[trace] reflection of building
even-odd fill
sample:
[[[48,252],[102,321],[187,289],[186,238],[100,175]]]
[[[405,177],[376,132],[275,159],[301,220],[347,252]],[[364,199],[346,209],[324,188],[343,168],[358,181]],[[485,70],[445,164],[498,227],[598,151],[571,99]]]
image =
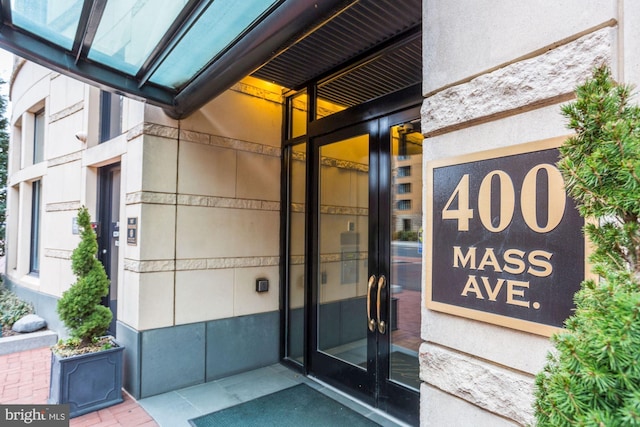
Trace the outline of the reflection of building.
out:
[[[420,180],[429,161],[566,135],[559,107],[597,63],[610,63],[618,80],[639,84],[640,3],[610,0],[551,2],[400,0],[245,2],[163,2],[137,2],[96,2],[103,10],[78,2],[3,2],[1,45],[31,60],[19,63],[11,82],[12,109],[6,281],[58,329],[55,301],[72,281],[69,256],[78,239],[72,232],[77,207],[87,205],[101,232],[101,258],[113,280],[108,304],[116,313],[115,334],[126,347],[126,387],[137,399],[280,361],[304,374],[321,379],[378,408],[410,422],[431,425],[523,425],[532,423],[530,389],[550,347],[547,337],[421,307],[421,387],[405,384],[394,373],[394,354],[416,363],[418,355],[402,351],[385,330],[394,311],[389,284],[394,278],[392,233],[429,227],[419,213],[431,202]],[[401,263],[420,277],[419,258]],[[420,127],[419,134],[397,132],[407,122]],[[269,279],[269,291],[256,292],[258,278]],[[238,18],[221,20],[218,7]],[[419,143],[425,156],[413,153]]]
[[[423,135],[413,126],[418,127],[420,123],[410,123],[393,129],[397,131],[398,146],[395,166],[392,172],[393,176],[394,208],[393,220],[394,220],[393,228],[394,232],[414,232],[411,234],[405,234],[402,239],[416,240],[418,232],[422,226],[422,164],[423,160],[422,151]]]

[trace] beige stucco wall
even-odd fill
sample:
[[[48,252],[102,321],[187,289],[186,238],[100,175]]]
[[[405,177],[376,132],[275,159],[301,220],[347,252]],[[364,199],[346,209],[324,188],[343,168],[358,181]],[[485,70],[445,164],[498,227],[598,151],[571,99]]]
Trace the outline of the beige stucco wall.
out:
[[[280,155],[282,106],[281,89],[248,77],[186,119],[179,122],[171,120],[158,108],[146,106],[144,125],[135,130],[136,136],[129,141],[129,154],[136,159],[126,184],[126,217],[138,217],[138,246],[127,245],[125,259],[125,287],[120,295],[121,307],[120,320],[138,330],[143,330],[272,311],[279,309],[279,285]],[[255,292],[255,281],[258,277],[270,279],[270,290],[264,294]]]
[[[98,167],[121,162],[119,266],[118,275],[118,319],[136,330],[143,330],[279,310],[279,243],[282,97],[280,88],[248,77],[184,121],[172,120],[159,108],[125,98],[122,105],[122,134],[98,145],[100,90],[22,60],[11,85],[12,117],[9,190],[7,272],[12,282],[57,298],[75,281],[70,268],[70,257],[79,237],[72,234],[72,222],[80,205],[86,205],[95,220],[97,203]],[[29,274],[29,260],[31,209],[31,182],[42,179],[41,267],[39,275]],[[45,107],[45,160],[32,166],[33,113]],[[126,218],[138,218],[138,240],[136,245],[126,244]],[[255,293],[256,278],[268,278],[271,285],[268,293]],[[88,135],[85,143],[75,136],[80,130]]]
[[[87,206],[94,219],[96,215],[97,167],[121,161],[126,165],[126,148],[125,139],[121,138],[98,145],[99,90],[20,59],[11,83],[10,97],[12,104],[10,156],[9,170],[7,274],[13,282],[50,296],[59,297],[75,280],[70,267],[70,256],[78,241],[78,236],[72,233],[72,221],[81,205]],[[42,180],[42,200],[40,242],[40,275],[29,275],[29,256],[31,216],[31,181]],[[44,161],[34,165],[31,160],[33,139],[33,113],[43,107],[45,116]],[[143,104],[125,99],[124,104],[128,111],[142,109]],[[81,141],[74,136],[80,131],[88,135],[86,143]]]
[[[638,31],[632,23],[640,15],[640,6],[637,2],[608,0],[552,2],[548,1],[521,2],[516,5],[509,1],[475,0],[452,2],[444,0],[425,0],[423,10],[424,46],[424,102],[422,112],[423,131],[428,136],[424,145],[425,161],[566,135],[568,131],[560,111],[560,104],[570,99],[576,84],[584,80],[595,66],[604,62],[610,65],[618,79],[638,84]],[[551,345],[546,337],[445,314],[422,308],[421,378],[424,382],[421,389],[421,426],[506,426],[527,425],[533,422],[532,395],[534,376],[542,367]]]

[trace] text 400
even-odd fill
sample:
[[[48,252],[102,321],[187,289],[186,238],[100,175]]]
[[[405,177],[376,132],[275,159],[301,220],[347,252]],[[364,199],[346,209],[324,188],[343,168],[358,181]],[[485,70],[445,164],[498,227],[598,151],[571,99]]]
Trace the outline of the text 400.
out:
[[[559,225],[564,214],[566,199],[563,177],[558,169],[550,164],[540,164],[535,166],[527,172],[522,183],[520,201],[520,207],[523,219],[530,229],[538,233],[545,233],[551,231]],[[491,232],[500,232],[506,229],[512,221],[515,209],[515,191],[511,177],[503,170],[493,170],[484,177],[479,188],[477,200],[478,214],[483,226]],[[469,181],[469,174],[464,174],[453,191],[442,211],[442,219],[447,220],[457,220],[458,231],[469,231],[469,224],[474,215],[474,209],[470,208]],[[538,183],[537,176],[540,171],[545,171],[547,175],[547,216],[546,224],[539,224],[537,216],[537,189]],[[494,225],[491,214],[492,186],[492,181],[495,176],[500,182],[499,202],[499,219],[498,224]],[[452,204],[457,197],[457,208],[452,208]]]

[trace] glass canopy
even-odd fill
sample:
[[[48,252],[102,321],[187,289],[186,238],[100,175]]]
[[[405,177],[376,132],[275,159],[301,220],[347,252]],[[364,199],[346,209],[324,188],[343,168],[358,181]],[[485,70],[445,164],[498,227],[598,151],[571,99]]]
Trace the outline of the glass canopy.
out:
[[[243,77],[253,72],[307,29],[335,9],[340,0],[327,0],[319,4],[316,0],[38,0],[0,0],[0,47],[26,59],[107,90],[128,95],[164,107],[167,113],[177,118],[187,115]]]
[[[408,74],[421,77],[421,50],[419,40],[422,0],[48,0],[0,0],[0,47],[30,61],[107,91],[123,94],[164,108],[169,117],[180,118],[187,116],[249,74],[297,91],[316,79],[325,80],[346,67],[360,66],[380,50],[393,50],[397,43],[408,38],[418,40],[406,49],[417,71]],[[375,73],[361,77],[373,82],[394,80],[395,73],[386,73],[382,66],[375,66]],[[362,97],[361,91],[368,86],[349,80],[356,90],[351,93]],[[399,84],[392,82],[379,87],[396,88]],[[326,86],[334,92],[342,90]]]
[[[82,9],[82,0],[78,0],[71,2],[11,0],[11,11],[13,22],[16,26],[29,31],[39,36],[68,50],[72,49],[75,36],[78,26]]]
[[[276,0],[244,0],[240,2],[236,0],[216,0],[211,5],[171,51],[155,72],[150,78],[152,82],[177,89],[208,63],[211,59],[219,54],[249,27],[267,10],[274,4]],[[211,31],[215,32],[215,37],[210,37]]]
[[[88,59],[127,74],[137,75],[142,71],[149,74],[149,81],[173,89],[179,89],[188,82],[211,60],[247,31],[256,21],[276,4],[278,0],[212,0],[201,2],[182,0],[104,0],[94,2],[91,6],[86,27],[82,22],[85,3],[81,0],[70,1],[50,0],[11,0],[11,13],[13,24],[21,29],[70,51],[73,49],[79,30],[84,31],[83,38],[92,37],[86,54]],[[162,55],[152,60],[154,64],[143,69],[158,45],[168,33],[179,15],[189,13],[190,17],[171,39]]]
[[[187,5],[187,0],[158,0],[150,1],[110,0],[106,5],[102,18],[96,32],[95,38],[88,53],[88,58],[94,61],[101,62],[110,67],[136,75],[139,70],[180,12]]]

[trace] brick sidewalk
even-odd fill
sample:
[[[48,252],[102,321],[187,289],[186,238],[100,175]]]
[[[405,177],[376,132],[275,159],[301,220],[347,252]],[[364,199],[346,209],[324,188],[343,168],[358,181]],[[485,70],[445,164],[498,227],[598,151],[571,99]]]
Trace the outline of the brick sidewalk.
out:
[[[421,291],[402,290],[402,292],[393,294],[394,297],[398,299],[398,321],[397,330],[392,331],[392,343],[396,345],[401,346],[414,351],[417,353],[422,342],[420,335],[421,329]]]
[[[48,347],[0,356],[0,404],[46,404],[49,392],[50,370],[50,351]],[[152,427],[159,426],[132,397],[124,392],[124,402],[116,405],[75,418],[70,421],[70,427],[79,427],[92,426],[97,427],[120,426],[132,427],[137,426]]]

